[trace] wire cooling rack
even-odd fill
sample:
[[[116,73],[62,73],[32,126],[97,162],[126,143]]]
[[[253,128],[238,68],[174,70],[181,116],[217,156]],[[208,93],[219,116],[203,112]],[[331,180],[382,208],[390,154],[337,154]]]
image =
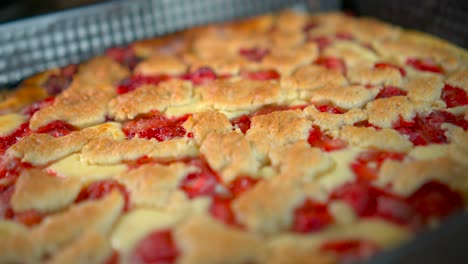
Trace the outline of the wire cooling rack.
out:
[[[0,26],[0,85],[14,84],[31,74],[51,68],[81,61],[100,53],[108,47],[126,44],[138,39],[142,39],[165,34],[196,25],[217,21],[228,20],[240,17],[251,16],[292,6],[317,10],[339,9],[339,0],[312,0],[306,1],[302,0],[206,0],[202,1],[178,0],[138,0],[136,1],[116,1],[37,17],[17,22],[9,23]]]

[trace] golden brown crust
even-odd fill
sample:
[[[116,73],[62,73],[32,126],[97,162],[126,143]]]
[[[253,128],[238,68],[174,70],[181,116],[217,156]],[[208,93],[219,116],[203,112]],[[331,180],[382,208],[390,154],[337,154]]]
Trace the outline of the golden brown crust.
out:
[[[393,129],[388,129],[386,128],[379,130],[372,128],[349,126],[344,126],[340,132],[340,136],[345,140],[351,145],[360,147],[394,151],[408,151],[413,146],[411,142],[406,138]]]
[[[250,142],[246,140],[243,134],[236,132],[224,133],[226,134],[216,133],[210,133],[206,138],[200,147],[200,153],[204,155],[209,165],[214,169],[219,172],[224,182],[228,183],[240,175],[248,175],[253,176],[257,173],[260,166],[259,161],[257,160],[255,151]]]
[[[85,232],[96,232],[103,235],[107,234],[121,212],[123,207],[123,197],[117,192],[113,192],[102,199],[97,201],[85,201],[63,212],[57,214],[50,217],[32,230],[30,235],[35,244],[40,247],[42,254],[53,254],[59,251],[63,247],[73,242],[82,237]],[[81,221],[74,221],[79,218]],[[69,223],[75,223],[72,225]]]
[[[171,200],[172,199],[176,199],[185,198],[185,194],[180,190],[178,188],[183,178],[192,172],[196,172],[198,170],[193,167],[189,167],[183,163],[177,162],[166,166],[158,164],[146,164],[132,170],[125,172],[118,176],[117,180],[126,186],[126,187],[132,194],[132,204],[138,207],[145,207],[166,208]]]
[[[363,107],[366,103],[374,99],[375,95],[377,95],[378,91],[374,89],[368,89],[363,86],[357,85],[352,85],[348,86],[334,87],[325,86],[317,89],[312,92],[310,99],[311,101],[317,103],[330,103],[341,108],[346,109],[359,108]]]
[[[308,120],[302,117],[302,113],[298,110],[290,110],[286,111],[279,111],[264,115],[256,116],[252,118],[251,128],[246,132],[246,140],[253,142],[255,149],[262,155],[267,155],[274,146],[281,146],[301,140],[305,140],[311,127],[312,123]]]
[[[163,82],[157,86],[147,85],[140,87],[134,91],[119,96],[111,100],[109,104],[109,114],[117,120],[120,121],[132,119],[139,114],[143,114],[155,110],[162,112],[169,106],[178,106],[190,103],[193,99],[193,93],[192,86],[188,82],[173,80],[174,81]]]
[[[411,101],[408,97],[404,96],[394,96],[394,97],[378,99],[369,103],[366,108],[369,116],[369,122],[374,125],[384,128],[391,128],[394,123],[402,116],[403,120],[409,121],[416,116],[417,113],[423,113],[429,110],[428,106],[421,102],[417,102]]]
[[[111,252],[109,241],[101,234],[91,231],[85,233],[79,240],[61,251],[48,261],[45,263],[51,264],[70,263],[74,263],[78,264],[82,263],[99,264],[104,262],[110,256]]]
[[[47,134],[33,134],[20,140],[20,141],[7,150],[7,155],[19,158],[28,163],[39,165],[44,165],[52,161],[59,159],[75,152],[78,152],[85,144],[94,139],[105,137],[120,139],[124,137],[120,129],[121,125],[116,123],[105,123],[96,126],[73,132],[63,137],[55,138]]]
[[[215,81],[205,86],[199,88],[199,92],[203,103],[213,108],[222,112],[229,112],[253,110],[261,106],[282,101],[282,96],[279,84],[275,81],[264,82],[247,80],[238,80],[226,81],[222,80],[220,81]]]
[[[180,226],[175,229],[175,240],[180,247],[183,254],[178,263],[190,264],[203,263],[209,264],[222,263],[235,263],[258,262],[265,253],[265,243],[260,237],[234,228],[225,226],[221,223],[217,222],[211,218],[204,216],[196,216],[189,219]]]
[[[23,211],[33,209],[42,212],[53,212],[64,208],[70,205],[75,199],[81,188],[80,180],[73,178],[62,178],[50,175],[42,170],[32,169],[24,171],[18,179],[15,188],[11,201],[12,208],[16,211]]]
[[[211,133],[221,133],[228,132],[232,130],[232,125],[224,114],[214,111],[205,111],[207,112],[196,113],[188,118],[186,122],[184,122],[183,126],[187,131],[192,132],[195,140],[200,145],[206,137]]]

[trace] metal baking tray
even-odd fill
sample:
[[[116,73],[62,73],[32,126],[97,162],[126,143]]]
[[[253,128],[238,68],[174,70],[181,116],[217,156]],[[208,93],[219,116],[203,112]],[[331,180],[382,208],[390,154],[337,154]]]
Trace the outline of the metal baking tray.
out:
[[[312,12],[348,9],[358,14],[373,16],[403,26],[428,32],[449,40],[463,47],[468,47],[468,2],[451,0],[447,1],[428,0],[420,1],[394,0],[353,0],[207,0],[200,1],[184,0],[137,0],[135,1],[114,1],[31,18],[0,25],[0,87],[15,87],[23,78],[44,70],[82,61],[103,52],[107,48],[119,45],[124,45],[136,40],[167,34],[196,25],[256,15],[291,7]],[[400,263],[405,264],[468,263],[468,213],[461,213],[446,220],[440,227],[417,236],[401,246],[378,254],[366,262],[370,264],[381,264]]]

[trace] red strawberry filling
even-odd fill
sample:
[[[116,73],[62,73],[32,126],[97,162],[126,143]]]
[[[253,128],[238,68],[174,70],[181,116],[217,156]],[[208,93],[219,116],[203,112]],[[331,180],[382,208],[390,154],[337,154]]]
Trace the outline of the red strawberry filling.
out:
[[[448,108],[460,106],[464,105],[468,105],[468,96],[466,91],[460,88],[451,86],[446,84],[443,89],[442,92],[441,98],[443,99],[446,104]]]
[[[335,114],[342,114],[346,112],[346,111],[337,107],[329,105],[316,105],[317,110],[319,110],[321,112],[325,112]]]
[[[76,130],[73,126],[63,121],[58,120],[50,123],[42,127],[41,127],[36,131],[34,132],[41,133],[46,133],[56,138],[64,136]]]
[[[309,22],[303,26],[302,30],[304,33],[308,33],[312,30],[318,27],[319,25],[318,23],[314,22]]]
[[[106,50],[105,55],[109,57],[132,70],[134,69],[140,60],[136,55],[132,47],[127,46],[129,47],[116,47]]]
[[[323,150],[328,152],[342,149],[346,147],[348,145],[343,140],[339,139],[335,139],[330,136],[325,134],[321,131],[319,127],[315,126],[312,126],[311,130],[309,131],[308,142],[312,147],[317,147]]]
[[[150,114],[139,117],[133,120],[129,121],[124,124],[122,129],[128,139],[130,139],[136,136],[140,138],[152,139],[153,138],[159,141],[163,141],[175,138],[187,136],[192,138],[192,134],[187,132],[181,125],[188,119],[188,115],[176,118],[168,118],[155,112]]]
[[[350,240],[333,240],[325,242],[321,245],[320,249],[321,251],[330,253],[338,257],[341,263],[354,263],[358,261],[366,259],[380,251],[379,246],[373,242],[369,241],[349,239]]]
[[[400,89],[396,87],[392,86],[386,86],[382,88],[378,94],[377,93],[376,99],[393,97],[394,96],[406,96],[407,92]]]
[[[216,191],[217,186],[221,184],[221,180],[215,171],[211,169],[207,162],[202,159],[192,159],[187,162],[188,165],[194,166],[199,168],[198,172],[188,174],[181,184],[180,188],[186,193],[189,198],[193,198],[201,196],[214,196],[217,194]]]
[[[32,117],[36,112],[48,106],[52,105],[55,100],[55,97],[48,97],[43,100],[36,102],[30,105],[22,110],[22,114],[29,116],[27,117]]]
[[[239,54],[247,59],[251,61],[258,62],[260,62],[264,57],[270,53],[270,51],[271,50],[262,48],[256,47],[252,48],[242,48],[239,50]]]
[[[230,183],[228,187],[229,195],[217,195],[213,197],[212,203],[210,208],[210,212],[213,217],[223,222],[228,225],[239,227],[243,226],[238,222],[234,213],[231,206],[232,201],[244,192],[248,190],[254,186],[259,180],[246,176],[240,176]]]
[[[346,74],[347,70],[346,66],[343,60],[337,58],[329,57],[321,57],[315,61],[315,64],[323,66],[331,70],[337,70],[344,74]]]
[[[406,72],[403,68],[393,64],[387,63],[383,63],[384,62],[380,63],[376,63],[374,66],[374,68],[379,69],[389,68],[393,68],[399,70],[400,74],[404,77],[406,76]]]
[[[112,250],[112,252],[110,256],[104,261],[104,264],[119,264],[120,256],[120,255],[117,250]]]
[[[425,59],[409,58],[411,59],[407,59],[406,64],[418,70],[436,73],[443,73],[443,69],[432,60],[430,59]]]
[[[246,72],[242,74],[245,78],[252,80],[261,81],[272,80],[276,80],[280,79],[280,74],[275,70],[259,70],[261,71],[250,72]]]
[[[6,150],[17,142],[22,138],[30,134],[31,132],[29,128],[29,122],[19,125],[21,126],[14,131],[14,132],[9,135],[1,137],[0,138],[0,154],[4,154]]]
[[[327,205],[325,204],[308,199],[306,199],[302,205],[295,209],[294,214],[294,218],[292,228],[293,232],[305,233],[316,232],[321,230],[333,222],[333,218],[328,211]]]
[[[21,212],[14,212],[10,204],[11,198],[14,192],[15,187],[14,182],[10,182],[10,184],[4,185],[0,185],[0,219],[10,219],[27,226],[30,227],[40,223],[43,219],[44,215],[35,210],[29,210]]]
[[[180,253],[175,243],[171,230],[158,230],[152,232],[144,238],[137,244],[133,250],[130,260],[131,263],[154,264],[170,264],[175,262]]]
[[[463,207],[463,200],[460,194],[453,191],[447,186],[441,183],[435,182],[426,183],[410,196],[406,198],[388,192],[373,186],[365,182],[355,182],[346,184],[332,192],[330,196],[330,200],[343,200],[349,204],[354,210],[357,215],[361,217],[375,217],[382,218],[397,224],[403,225],[415,230],[420,230],[422,224],[428,224],[430,219],[442,219],[462,209]]]
[[[308,43],[309,42],[313,42],[316,43],[318,47],[320,52],[324,50],[327,47],[333,43],[331,42],[333,42],[331,38],[324,36],[318,36],[320,37],[307,38]]]
[[[117,89],[117,93],[120,94],[124,94],[132,91],[143,85],[157,85],[161,82],[166,81],[170,79],[170,76],[162,74],[160,75],[150,75],[152,76],[137,75],[131,76],[131,77],[124,80],[118,85]]]
[[[441,127],[443,123],[448,123],[459,126],[466,130],[468,129],[468,121],[461,115],[457,116],[451,113],[443,111],[435,111],[424,117],[418,115],[411,121],[406,121],[401,118],[393,125],[394,129],[400,132],[400,133],[408,136],[410,141],[415,145],[426,145],[432,143],[449,143],[444,133],[445,132]]]
[[[218,77],[217,75],[211,68],[207,67],[203,67],[198,69],[192,73],[188,73],[181,76],[180,77],[181,79],[186,80],[190,80],[195,85],[202,85],[217,79]]]
[[[425,184],[409,197],[408,196],[407,201],[411,206],[426,222],[432,218],[442,219],[454,213],[463,209],[464,203],[463,197],[459,193],[452,191],[447,185],[434,181],[432,181]]]
[[[357,159],[350,165],[353,171],[357,176],[358,180],[363,181],[372,181],[377,179],[378,174],[383,163],[387,159],[400,161],[404,159],[405,155],[404,153],[393,152],[381,151],[368,151],[362,153],[358,155]]]
[[[64,67],[59,70],[59,73],[50,75],[47,80],[43,85],[43,86],[47,92],[50,96],[54,96],[59,94],[67,88],[68,88],[70,84],[72,81],[73,77],[78,70],[78,65],[74,64],[71,64],[65,67]]]
[[[103,180],[94,182],[89,185],[83,189],[82,189],[75,200],[78,203],[87,200],[97,200],[102,198],[113,191],[116,190],[120,192],[124,198],[124,211],[128,211],[130,208],[130,194],[123,185],[114,180]]]
[[[345,32],[339,32],[335,34],[335,37],[340,40],[353,40],[354,38],[354,37],[351,33]]]
[[[6,179],[10,179],[14,181],[20,174],[22,170],[30,168],[34,167],[30,163],[21,162],[21,160],[17,158],[7,159],[3,157],[1,157],[0,168],[0,180]]]

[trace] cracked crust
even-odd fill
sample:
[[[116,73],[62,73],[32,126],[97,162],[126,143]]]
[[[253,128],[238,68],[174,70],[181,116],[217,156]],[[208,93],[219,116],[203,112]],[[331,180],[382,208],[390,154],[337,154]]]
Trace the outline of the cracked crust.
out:
[[[183,163],[177,162],[169,165],[153,164],[145,164],[135,169],[124,172],[116,178],[118,181],[125,185],[128,190],[132,193],[132,197],[131,202],[137,207],[152,207],[160,209],[167,208],[171,200],[176,199],[180,199],[184,200],[185,194],[180,190],[178,188],[185,176],[192,172],[196,172],[198,170],[193,167],[189,167]]]
[[[122,121],[135,118],[139,114],[144,114],[154,110],[164,112],[169,106],[179,106],[188,104],[194,100],[193,95],[193,89],[190,83],[178,80],[169,80],[171,81],[163,82],[157,86],[151,85],[144,85],[133,91],[116,97],[109,102],[109,114],[118,121]]]
[[[81,185],[79,180],[75,178],[62,178],[51,175],[42,170],[34,169],[23,171],[18,179],[15,188],[11,201],[12,208],[16,211],[24,211],[32,209],[41,212],[53,212],[67,207],[72,204],[81,189]]]

